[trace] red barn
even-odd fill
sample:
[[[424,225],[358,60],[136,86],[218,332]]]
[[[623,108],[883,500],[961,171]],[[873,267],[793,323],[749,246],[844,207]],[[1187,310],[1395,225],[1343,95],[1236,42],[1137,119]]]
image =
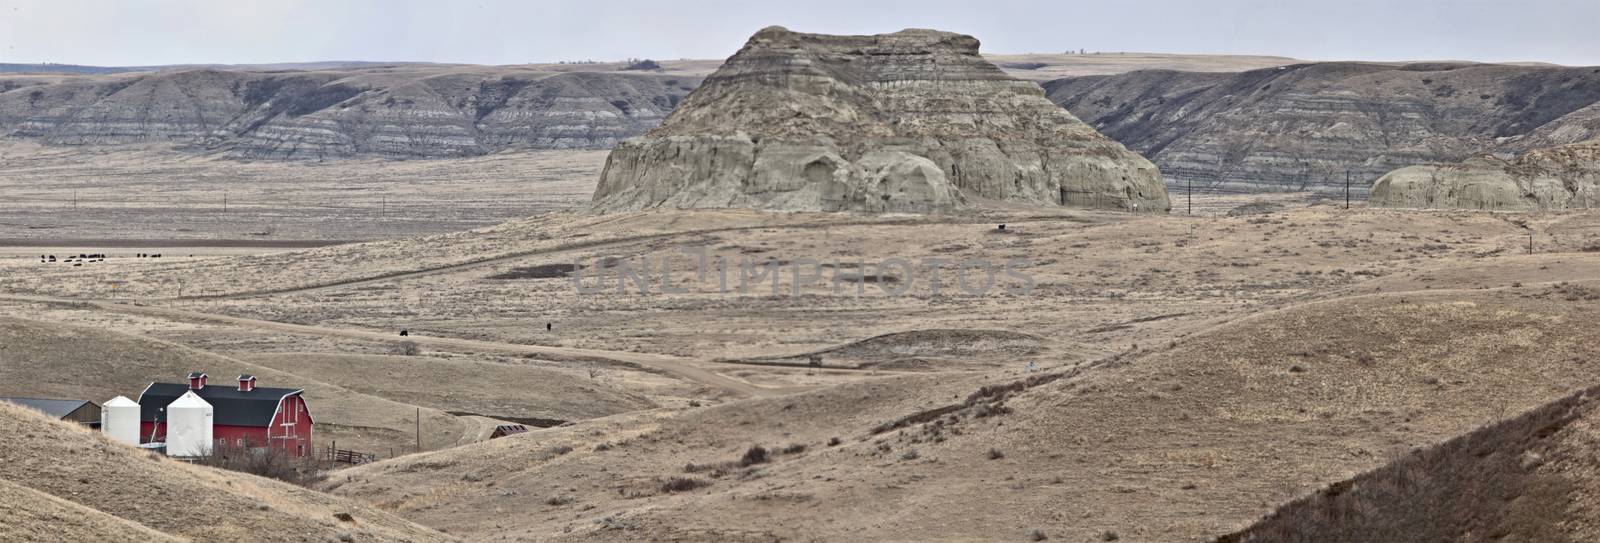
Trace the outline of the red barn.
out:
[[[250,375],[239,375],[237,388],[207,386],[208,376],[200,371],[189,374],[187,385],[172,383],[151,383],[141,394],[138,401],[141,407],[141,442],[165,442],[164,408],[186,392],[192,391],[214,407],[213,437],[217,444],[245,447],[278,447],[295,456],[304,456],[311,453],[313,419],[299,389],[256,387],[256,378]]]

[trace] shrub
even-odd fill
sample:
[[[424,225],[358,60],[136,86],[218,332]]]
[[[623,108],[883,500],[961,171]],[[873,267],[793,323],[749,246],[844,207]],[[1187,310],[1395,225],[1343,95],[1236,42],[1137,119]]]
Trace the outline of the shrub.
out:
[[[686,477],[672,477],[665,481],[661,487],[661,491],[665,493],[671,493],[689,491],[708,486],[712,483],[701,479]]]
[[[987,457],[992,460],[1004,458],[1003,452],[996,448],[990,448],[987,454]]]
[[[828,446],[837,446],[841,444],[842,440],[838,437],[831,437],[828,442]]]
[[[628,70],[651,70],[660,69],[661,67],[659,63],[650,59],[643,59],[631,63],[623,69]]]
[[[404,341],[393,345],[390,350],[390,354],[395,355],[412,356],[416,356],[420,354],[420,348],[414,341]]]
[[[764,448],[760,446],[752,446],[744,454],[739,463],[740,467],[746,467],[757,464],[768,462],[770,459],[768,451]]]
[[[248,442],[243,446],[228,444],[212,447],[209,454],[194,459],[194,463],[202,465],[276,479],[302,486],[308,486],[322,479],[314,459],[310,457],[297,458],[290,455],[287,450],[277,447],[253,447]]]
[[[795,443],[797,444],[792,444],[785,447],[778,452],[781,454],[796,454],[804,452],[806,450],[807,446],[803,444]]]

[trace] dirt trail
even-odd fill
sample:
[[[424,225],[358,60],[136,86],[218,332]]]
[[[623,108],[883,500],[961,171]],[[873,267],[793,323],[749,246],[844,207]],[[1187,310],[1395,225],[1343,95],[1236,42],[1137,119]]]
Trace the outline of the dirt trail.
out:
[[[760,386],[712,372],[697,366],[692,360],[665,355],[631,352],[508,343],[465,339],[410,335],[404,339],[422,345],[536,355],[591,358],[634,364],[660,370],[682,379],[745,397],[771,397],[793,392],[790,388],[770,388]],[[398,337],[392,332],[388,332],[304,325],[215,314],[183,309],[148,306],[127,303],[39,296],[0,294],[0,299],[41,303],[87,305],[110,312],[137,314],[175,320],[216,322],[260,330],[273,330],[293,333],[388,341],[395,341]]]
[[[514,252],[487,258],[417,270],[393,272],[310,285],[244,292],[169,298],[152,298],[151,300],[233,299],[272,295],[308,293],[332,289],[366,285],[463,271],[506,263],[527,258],[552,256],[566,253],[680,237],[754,230],[777,229],[807,230],[866,225],[912,225],[934,221],[921,217],[915,218],[883,220],[865,220],[796,224],[764,224],[687,230],[572,243],[552,247]],[[971,217],[962,219],[945,219],[942,224],[988,224],[995,219],[987,217]],[[1056,219],[1080,222],[1092,222],[1084,217],[1061,216]]]

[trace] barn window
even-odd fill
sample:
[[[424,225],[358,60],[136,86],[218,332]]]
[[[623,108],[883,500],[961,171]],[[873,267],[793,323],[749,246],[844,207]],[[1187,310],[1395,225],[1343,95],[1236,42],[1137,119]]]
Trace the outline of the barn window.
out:
[[[246,439],[242,437],[241,437],[236,440],[236,445],[239,447],[245,447],[246,445]]]

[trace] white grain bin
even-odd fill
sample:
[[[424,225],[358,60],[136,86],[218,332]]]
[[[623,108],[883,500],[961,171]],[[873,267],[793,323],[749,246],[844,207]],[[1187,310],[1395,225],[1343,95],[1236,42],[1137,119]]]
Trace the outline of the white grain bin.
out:
[[[212,406],[192,391],[188,391],[168,405],[165,410],[167,455],[177,457],[187,457],[208,455],[213,445],[213,430],[214,410]]]
[[[102,404],[102,412],[101,429],[111,439],[132,445],[140,444],[141,410],[139,404],[123,396],[118,396]]]

